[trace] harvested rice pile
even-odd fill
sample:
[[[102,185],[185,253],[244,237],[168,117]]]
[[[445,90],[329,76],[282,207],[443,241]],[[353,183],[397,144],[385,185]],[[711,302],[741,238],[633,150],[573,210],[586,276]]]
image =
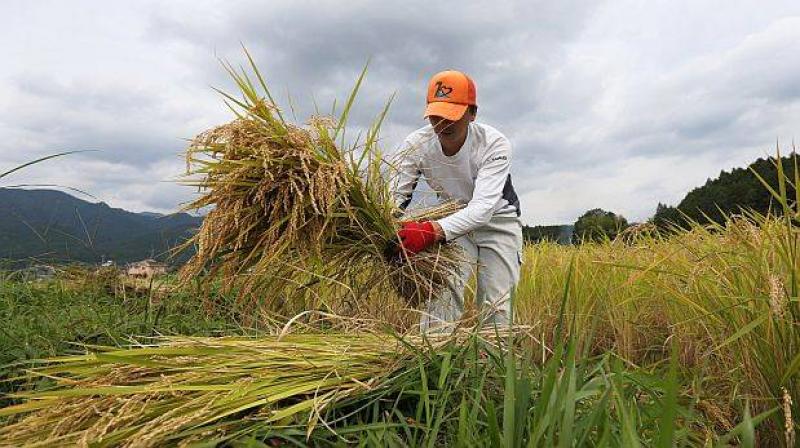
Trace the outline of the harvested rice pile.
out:
[[[92,346],[93,353],[39,361],[40,366],[28,371],[28,376],[49,381],[51,385],[9,395],[22,403],[0,409],[0,419],[6,419],[0,430],[0,446],[29,447],[75,446],[94,447],[229,446],[263,446],[251,438],[269,439],[271,433],[282,439],[292,435],[300,444],[318,430],[321,437],[337,437],[337,423],[347,424],[347,417],[389,393],[401,393],[429,360],[438,354],[477,340],[486,347],[500,347],[509,333],[463,328],[451,334],[394,336],[364,332],[308,333],[250,337],[203,338],[171,337],[128,348]]]
[[[210,209],[200,230],[189,244],[195,246],[197,252],[181,272],[185,280],[201,279],[205,283],[221,278],[227,288],[236,290],[245,304],[265,304],[276,311],[294,295],[307,293],[308,288],[318,284],[356,301],[390,285],[412,306],[437,294],[456,265],[458,254],[455,246],[443,246],[410,258],[398,251],[396,234],[402,214],[395,206],[385,179],[387,167],[377,146],[379,130],[386,108],[377,118],[365,137],[347,146],[343,134],[350,108],[363,76],[363,71],[338,120],[315,116],[303,127],[288,123],[281,114],[251,59],[252,74],[226,67],[241,91],[241,97],[224,94],[228,104],[238,115],[235,120],[202,133],[193,139],[187,151],[188,184],[199,187],[201,194],[187,209]],[[451,204],[419,212],[432,220],[458,210]],[[250,78],[257,78],[261,93]]]
[[[383,336],[364,334],[290,335],[282,337],[242,338],[168,338],[151,345],[125,349],[94,347],[98,352],[81,356],[54,358],[31,372],[35,375],[57,379],[54,387],[12,395],[26,401],[22,404],[0,409],[0,417],[26,415],[17,421],[0,428],[0,446],[110,446],[143,447],[184,445],[201,441],[209,446],[275,425],[305,425],[311,432],[329,403],[369,391],[397,369],[410,354],[399,342],[392,344]]]

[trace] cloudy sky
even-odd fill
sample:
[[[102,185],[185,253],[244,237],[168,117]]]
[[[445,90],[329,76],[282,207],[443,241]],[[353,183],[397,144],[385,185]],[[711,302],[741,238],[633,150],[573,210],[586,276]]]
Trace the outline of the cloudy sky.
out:
[[[231,117],[211,87],[233,88],[216,58],[242,63],[241,42],[248,47],[284,105],[289,91],[300,123],[318,106],[326,110],[335,98],[343,99],[368,58],[372,58],[366,82],[356,106],[354,126],[367,124],[393,92],[397,97],[382,135],[387,149],[395,147],[409,132],[421,126],[426,80],[436,71],[452,67],[470,73],[478,85],[479,119],[503,131],[514,144],[513,174],[527,224],[570,223],[587,209],[599,207],[621,213],[631,221],[651,217],[658,202],[675,204],[687,191],[719,173],[774,151],[776,140],[787,148],[800,131],[800,1],[502,1],[483,2],[377,1],[139,1],[133,2],[4,0],[0,5],[3,62],[0,66],[0,171],[40,156],[67,150],[97,150],[36,165],[0,181],[4,184],[54,184],[83,190],[113,206],[136,211],[172,212],[195,193],[173,181],[185,169],[181,157],[186,139]]]

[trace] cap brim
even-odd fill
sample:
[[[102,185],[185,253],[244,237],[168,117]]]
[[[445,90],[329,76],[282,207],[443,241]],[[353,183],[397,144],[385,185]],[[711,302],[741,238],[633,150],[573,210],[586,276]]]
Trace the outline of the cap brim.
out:
[[[430,116],[437,116],[452,121],[456,121],[462,118],[468,107],[468,105],[439,101],[428,103],[423,117],[427,118]]]

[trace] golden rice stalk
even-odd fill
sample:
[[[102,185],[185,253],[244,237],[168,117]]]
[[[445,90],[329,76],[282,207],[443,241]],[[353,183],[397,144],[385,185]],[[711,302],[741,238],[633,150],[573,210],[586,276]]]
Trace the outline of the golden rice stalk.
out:
[[[397,210],[385,179],[386,166],[377,145],[379,129],[388,107],[380,114],[362,142],[346,146],[342,135],[352,102],[365,73],[361,74],[339,120],[315,117],[304,127],[285,122],[251,59],[252,74],[259,80],[263,93],[259,93],[247,73],[226,66],[241,91],[241,99],[222,93],[238,118],[202,133],[193,139],[186,154],[188,168],[186,184],[197,186],[201,194],[187,209],[209,209],[198,233],[186,244],[195,246],[196,252],[182,270],[182,278],[187,281],[199,279],[207,283],[221,277],[224,287],[237,290],[244,301],[254,303],[256,297],[281,291],[284,301],[317,284],[341,287],[357,301],[391,284],[412,306],[438,293],[458,263],[458,248],[447,245],[413,257],[397,253],[397,233],[400,223]],[[453,212],[458,206],[447,204],[420,212],[425,219],[434,219]]]
[[[227,434],[240,434],[241,428],[262,424],[306,424],[313,430],[315,419],[330,401],[369,390],[394,369],[407,353],[401,346],[376,335],[326,334],[255,338],[167,338],[156,344],[130,349],[100,348],[99,352],[80,356],[55,358],[33,373],[56,380],[56,388],[16,394],[26,402],[0,410],[0,416],[27,414],[20,420],[0,428],[0,446],[110,446],[145,447],[169,445],[198,434],[200,427],[205,439],[225,440]]]
[[[21,403],[0,409],[0,418],[11,418],[0,430],[0,446],[50,447],[54,446],[131,447],[184,446],[196,441],[211,446],[271,428],[292,426],[305,427],[308,436],[323,420],[327,407],[391,387],[403,372],[419,369],[419,350],[437,350],[448,344],[461,344],[474,333],[475,329],[465,328],[448,335],[409,335],[402,338],[384,334],[368,333],[290,333],[270,336],[205,338],[171,337],[131,348],[91,347],[96,352],[75,356],[65,356],[43,361],[29,374],[54,381],[53,386],[13,394]],[[483,330],[477,333],[481,339],[496,347],[508,333]]]

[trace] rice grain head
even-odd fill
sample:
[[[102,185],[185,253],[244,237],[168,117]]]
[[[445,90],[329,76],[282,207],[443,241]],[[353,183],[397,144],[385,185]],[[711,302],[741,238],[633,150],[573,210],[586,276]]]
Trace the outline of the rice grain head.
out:
[[[783,318],[785,314],[787,301],[786,292],[780,277],[770,273],[769,280],[769,302],[770,310],[774,318],[778,319]]]
[[[784,423],[785,429],[784,433],[786,444],[789,447],[795,446],[796,436],[792,412],[792,406],[793,402],[791,396],[786,388],[782,387],[783,396],[782,400],[784,419]]]

